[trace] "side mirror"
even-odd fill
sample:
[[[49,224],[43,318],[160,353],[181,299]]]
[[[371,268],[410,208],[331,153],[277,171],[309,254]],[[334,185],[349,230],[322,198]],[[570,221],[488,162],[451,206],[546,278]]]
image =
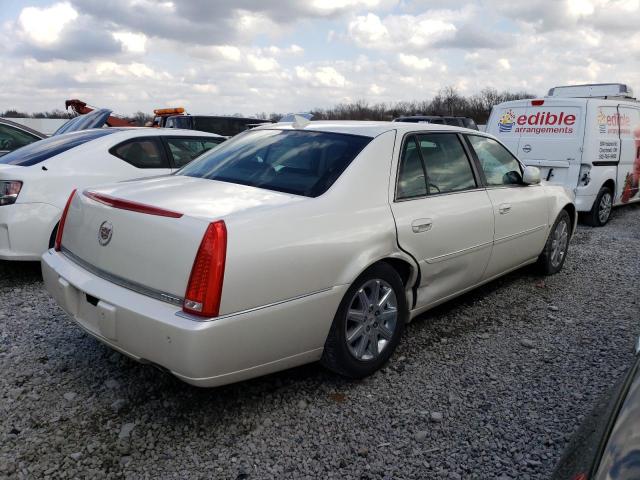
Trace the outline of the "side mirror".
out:
[[[523,183],[530,185],[539,184],[541,180],[540,172],[539,168],[531,166],[526,166],[524,170],[523,179]]]

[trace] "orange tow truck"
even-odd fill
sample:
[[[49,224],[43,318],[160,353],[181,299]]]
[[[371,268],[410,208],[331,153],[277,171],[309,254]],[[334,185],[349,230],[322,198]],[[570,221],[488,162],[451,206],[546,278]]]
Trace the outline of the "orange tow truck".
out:
[[[87,103],[77,99],[71,99],[65,101],[65,107],[68,111],[69,107],[74,112],[79,115],[83,115],[91,112],[95,110],[95,107],[91,107],[87,105]],[[111,127],[130,127],[137,126],[133,120],[129,120],[110,114],[106,121],[106,124]]]

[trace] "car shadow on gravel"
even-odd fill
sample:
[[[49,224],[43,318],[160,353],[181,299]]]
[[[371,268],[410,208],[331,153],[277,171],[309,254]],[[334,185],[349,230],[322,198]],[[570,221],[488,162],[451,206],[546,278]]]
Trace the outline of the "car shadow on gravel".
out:
[[[7,261],[0,260],[0,282],[4,283],[7,282],[26,282],[41,281],[42,279],[41,267],[40,262]]]
[[[101,358],[98,363],[103,375],[117,380],[128,392],[129,404],[126,410],[134,411],[138,408],[148,408],[150,402],[155,404],[152,410],[159,419],[170,417],[179,423],[190,414],[195,416],[221,408],[221,415],[227,416],[237,414],[236,408],[246,408],[248,403],[258,406],[264,402],[265,397],[273,396],[298,400],[302,398],[323,398],[328,401],[336,401],[335,398],[347,397],[369,379],[354,380],[341,377],[326,370],[317,362],[229,385],[213,388],[200,388],[184,383],[170,374],[152,366],[139,363],[111,350],[94,339],[88,336],[75,345],[83,352],[76,356],[74,362],[79,369],[97,367],[96,362],[84,356],[97,349]],[[461,336],[476,331],[480,332],[490,325],[491,320],[480,319],[476,322],[465,322],[461,325],[454,325],[448,322],[449,317],[485,298],[500,289],[507,288],[518,281],[534,285],[543,278],[534,268],[527,267],[500,278],[422,314],[412,322],[411,329],[429,330],[429,338],[436,343],[444,336],[451,338]],[[95,386],[95,379],[80,376],[74,381],[86,383],[85,387]],[[397,351],[386,368],[393,368],[394,363],[403,352]],[[411,332],[401,342],[400,351],[404,342],[411,342]],[[428,344],[421,346],[429,348]]]

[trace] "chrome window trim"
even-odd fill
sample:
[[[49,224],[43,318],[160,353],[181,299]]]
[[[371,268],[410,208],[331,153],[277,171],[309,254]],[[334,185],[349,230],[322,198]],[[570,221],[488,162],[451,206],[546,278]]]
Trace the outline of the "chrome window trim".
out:
[[[184,299],[180,297],[148,287],[112,274],[90,264],[73,253],[62,245],[61,253],[70,260],[82,268],[88,271],[98,277],[122,287],[135,292],[163,302],[182,307]]]
[[[480,191],[484,191],[488,190],[484,187],[476,187],[476,188],[461,190],[454,191],[434,194],[429,194],[425,195],[406,198],[396,199],[395,198],[394,203],[398,203],[410,201],[420,200],[445,196],[461,194]]]

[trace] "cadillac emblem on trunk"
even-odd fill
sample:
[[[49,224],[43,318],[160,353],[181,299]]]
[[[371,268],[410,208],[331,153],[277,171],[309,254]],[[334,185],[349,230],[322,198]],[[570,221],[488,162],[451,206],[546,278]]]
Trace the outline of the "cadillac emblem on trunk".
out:
[[[98,238],[100,246],[105,246],[111,241],[113,232],[113,226],[109,221],[105,221],[99,226]]]

